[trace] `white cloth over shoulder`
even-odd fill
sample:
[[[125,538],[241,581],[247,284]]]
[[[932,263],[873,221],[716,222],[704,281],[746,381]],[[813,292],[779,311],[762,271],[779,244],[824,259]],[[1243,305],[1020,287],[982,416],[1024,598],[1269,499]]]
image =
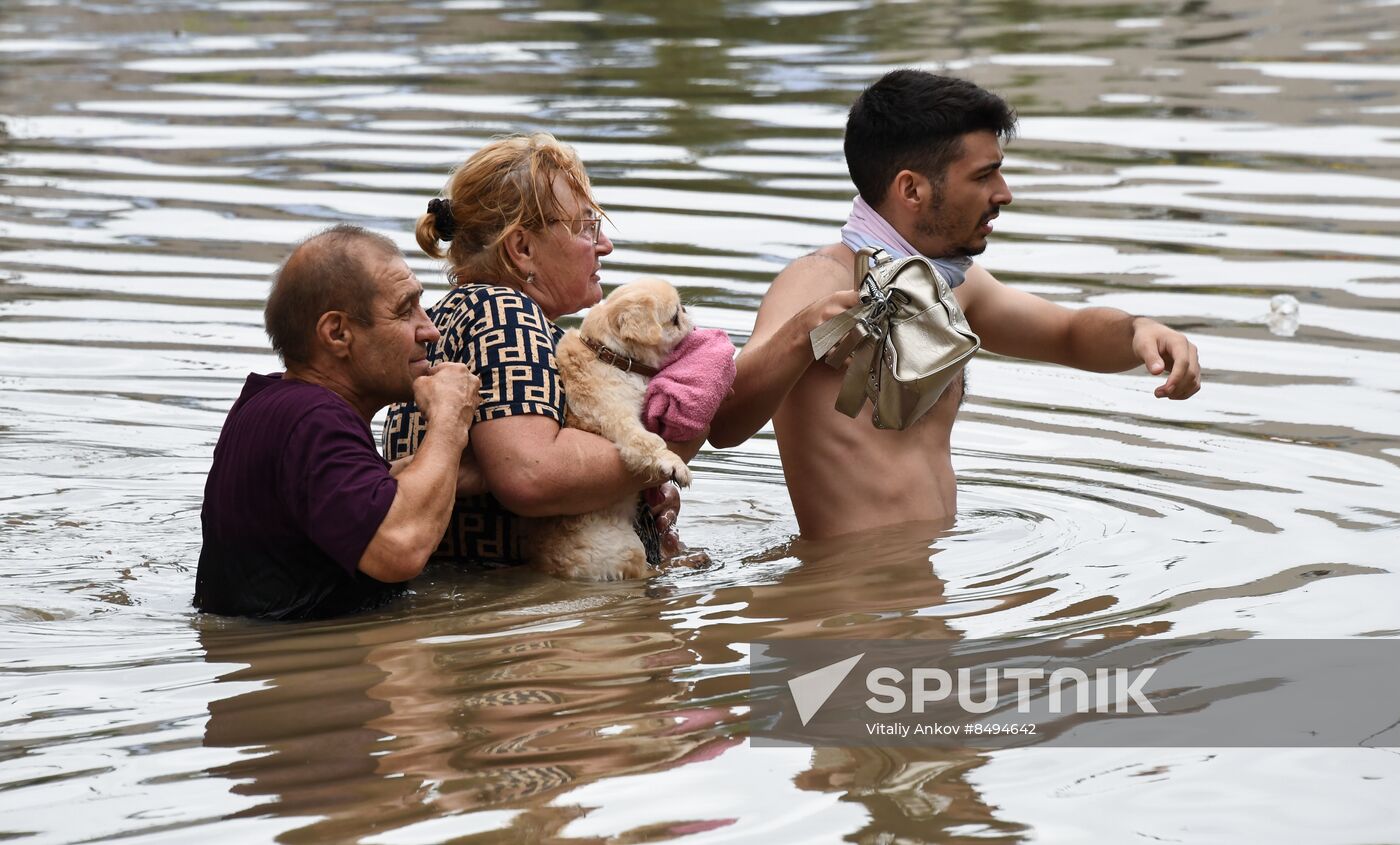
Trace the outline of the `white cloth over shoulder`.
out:
[[[842,243],[855,252],[867,247],[881,248],[893,257],[900,258],[918,254],[916,249],[876,211],[857,194],[847,223],[841,229]],[[925,256],[939,268],[951,287],[957,287],[965,280],[966,272],[973,262],[968,257],[939,257]]]

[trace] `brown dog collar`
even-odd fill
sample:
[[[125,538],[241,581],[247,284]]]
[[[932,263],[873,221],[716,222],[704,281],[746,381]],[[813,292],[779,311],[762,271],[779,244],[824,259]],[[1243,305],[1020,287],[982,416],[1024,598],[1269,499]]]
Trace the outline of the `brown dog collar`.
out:
[[[600,361],[613,366],[625,372],[634,373],[650,378],[658,374],[659,369],[638,362],[631,358],[620,354],[605,346],[589,338],[579,335],[583,343],[595,353]]]

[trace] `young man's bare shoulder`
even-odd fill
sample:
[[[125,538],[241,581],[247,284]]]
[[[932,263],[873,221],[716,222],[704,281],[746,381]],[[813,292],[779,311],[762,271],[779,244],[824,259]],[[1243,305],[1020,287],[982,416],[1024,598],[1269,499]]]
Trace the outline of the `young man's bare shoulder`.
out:
[[[776,278],[773,286],[794,287],[801,288],[812,294],[831,292],[852,286],[852,256],[849,250],[841,244],[833,244],[794,259]]]
[[[751,340],[765,338],[778,329],[779,325],[813,303],[834,292],[853,287],[851,264],[841,262],[841,251],[845,250],[849,257],[849,250],[837,243],[795,259],[780,272],[768,289],[759,308]]]

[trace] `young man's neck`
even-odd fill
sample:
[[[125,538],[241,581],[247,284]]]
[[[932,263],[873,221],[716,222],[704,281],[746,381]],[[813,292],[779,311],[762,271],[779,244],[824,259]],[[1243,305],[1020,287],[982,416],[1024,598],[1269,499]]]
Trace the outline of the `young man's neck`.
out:
[[[875,209],[891,227],[923,256],[937,258],[946,256],[948,247],[938,239],[930,239],[919,232],[911,214],[895,207],[891,202],[885,202]]]

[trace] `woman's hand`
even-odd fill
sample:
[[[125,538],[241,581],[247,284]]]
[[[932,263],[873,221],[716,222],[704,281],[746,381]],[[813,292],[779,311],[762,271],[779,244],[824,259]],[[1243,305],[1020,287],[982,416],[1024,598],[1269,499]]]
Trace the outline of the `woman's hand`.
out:
[[[484,475],[476,462],[471,449],[467,448],[462,453],[457,472],[456,489],[456,497],[461,498],[480,495],[489,492]],[[396,478],[411,465],[415,455],[411,453],[390,463],[389,470],[391,477]]]
[[[661,548],[664,555],[670,557],[680,553],[683,549],[676,526],[681,503],[680,490],[674,483],[667,482],[655,487],[645,489],[644,495],[650,511],[655,521],[658,532],[661,536]]]
[[[470,446],[462,452],[458,469],[456,487],[456,497],[461,498],[483,495],[489,492],[484,475],[476,461]]]

